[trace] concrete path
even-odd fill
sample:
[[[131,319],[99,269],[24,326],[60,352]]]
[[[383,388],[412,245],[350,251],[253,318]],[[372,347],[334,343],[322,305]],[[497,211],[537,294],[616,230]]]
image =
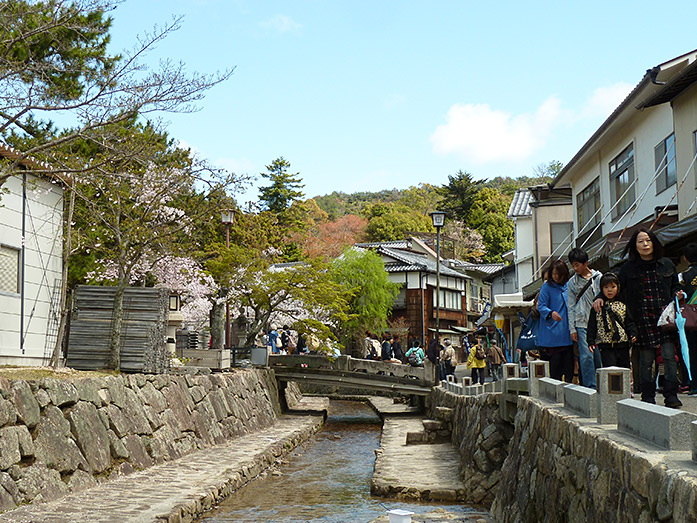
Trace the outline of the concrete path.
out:
[[[395,403],[392,397],[374,396],[368,397],[368,402],[372,407],[380,416],[415,415],[419,413],[419,408],[403,403]]]
[[[41,522],[52,523],[85,522],[153,522],[158,521],[181,522],[190,521],[219,500],[257,476],[321,427],[322,416],[282,416],[273,427],[231,441],[227,444],[196,451],[177,460],[154,466],[146,470],[106,482],[97,487],[69,495],[56,502],[25,506],[0,514],[0,522]]]
[[[376,451],[377,456],[371,490],[373,494],[388,497],[407,499],[418,499],[438,501],[456,501],[464,498],[465,488],[464,484],[460,479],[458,467],[459,458],[456,450],[451,443],[421,444],[406,445],[406,432],[423,431],[423,426],[421,418],[387,417],[384,422],[380,449]]]

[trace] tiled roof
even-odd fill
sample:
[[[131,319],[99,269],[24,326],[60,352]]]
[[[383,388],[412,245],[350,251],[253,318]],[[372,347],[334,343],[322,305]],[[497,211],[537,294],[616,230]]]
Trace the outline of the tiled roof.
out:
[[[492,274],[497,272],[501,270],[506,265],[502,263],[490,264],[479,264],[464,262],[459,262],[455,261],[456,265],[461,268],[465,270],[475,270],[487,274]]]
[[[526,216],[531,216],[532,214],[531,208],[529,204],[532,198],[532,192],[525,187],[524,189],[518,189],[515,194],[508,211],[507,217],[510,218]]]
[[[380,247],[377,252],[401,262],[402,267],[411,267],[411,269],[402,269],[405,270],[423,271],[433,273],[437,273],[436,261],[429,258],[426,255],[399,250],[386,247]],[[440,264],[440,275],[461,278],[468,278],[462,273],[449,268],[443,263]],[[389,261],[386,265],[387,270],[387,265],[397,266]],[[389,272],[397,272],[395,271],[388,271]]]
[[[394,241],[376,242],[356,243],[354,246],[364,248],[375,248],[386,247],[398,249],[409,249],[408,240],[396,240]]]

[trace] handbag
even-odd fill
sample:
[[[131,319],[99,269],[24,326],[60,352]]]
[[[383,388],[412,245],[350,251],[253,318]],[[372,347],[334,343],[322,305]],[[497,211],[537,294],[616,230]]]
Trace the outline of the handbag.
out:
[[[522,320],[522,314],[521,317],[521,332],[517,341],[516,348],[521,350],[523,353],[531,350],[537,350],[538,347],[537,342],[537,333],[538,321],[530,314],[526,319]]]
[[[677,327],[675,323],[676,313],[676,303],[679,303],[680,311],[682,315],[686,320],[685,327],[686,330],[697,330],[697,304],[691,304],[684,301],[680,302],[674,300],[664,308],[658,321],[658,326],[662,328],[665,331],[677,331]]]

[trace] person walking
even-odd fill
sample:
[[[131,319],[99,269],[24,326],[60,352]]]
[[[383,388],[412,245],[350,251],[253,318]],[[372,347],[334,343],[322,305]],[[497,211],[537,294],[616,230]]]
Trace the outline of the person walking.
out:
[[[577,342],[579,355],[579,366],[582,386],[596,389],[596,369],[602,366],[599,352],[590,350],[587,340],[587,330],[589,317],[594,299],[601,292],[599,283],[601,275],[599,271],[589,268],[588,254],[580,248],[574,248],[569,252],[568,259],[574,271],[567,285],[567,304],[569,320],[569,330],[572,341]]]
[[[466,366],[471,369],[471,376],[473,384],[479,383],[483,385],[485,380],[486,356],[484,349],[482,345],[482,340],[478,339],[476,344],[471,347],[467,361]]]
[[[606,273],[600,278],[601,294],[604,303],[600,312],[591,309],[588,324],[587,336],[589,348],[600,353],[603,367],[617,366],[626,368],[630,368],[630,351],[631,343],[636,342],[636,326],[626,305],[618,299],[620,287],[619,278],[613,273]]]
[[[558,259],[551,264],[547,280],[542,286],[537,304],[540,315],[540,323],[538,329],[538,344],[546,355],[542,357],[550,362],[550,377],[559,380],[563,379],[568,383],[572,382],[574,373],[573,342],[570,335],[567,302],[567,283],[569,279],[569,272],[566,263]]]
[[[502,350],[496,343],[492,343],[492,344],[487,351],[487,358],[490,364],[491,374],[493,381],[499,381],[502,377],[502,364],[506,361]]]
[[[645,402],[655,404],[656,383],[653,368],[657,358],[657,350],[661,354],[664,367],[664,378],[663,393],[665,406],[675,409],[683,405],[678,398],[678,384],[676,355],[677,337],[676,333],[666,332],[658,327],[657,323],[663,308],[673,301],[676,296],[681,300],[686,295],[680,287],[676,268],[670,259],[663,256],[663,246],[653,232],[642,228],[632,234],[623,253],[629,259],[621,266],[619,274],[620,298],[627,306],[637,325],[637,346],[639,351],[639,372],[641,400]],[[605,302],[598,297],[593,306],[597,313]]]
[[[442,367],[443,380],[447,375],[451,375],[455,376],[456,361],[456,357],[454,348],[450,339],[446,339],[444,342],[444,346],[440,354],[440,359]]]

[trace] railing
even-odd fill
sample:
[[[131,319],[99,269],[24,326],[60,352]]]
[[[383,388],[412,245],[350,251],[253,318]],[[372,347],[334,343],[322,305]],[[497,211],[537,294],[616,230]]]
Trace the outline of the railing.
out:
[[[423,395],[428,394],[436,381],[435,367],[426,359],[424,367],[416,367],[409,365],[359,359],[343,356],[331,359],[324,356],[306,355],[269,355],[269,366],[275,371],[277,378],[283,381],[306,381],[322,384],[348,386]]]

